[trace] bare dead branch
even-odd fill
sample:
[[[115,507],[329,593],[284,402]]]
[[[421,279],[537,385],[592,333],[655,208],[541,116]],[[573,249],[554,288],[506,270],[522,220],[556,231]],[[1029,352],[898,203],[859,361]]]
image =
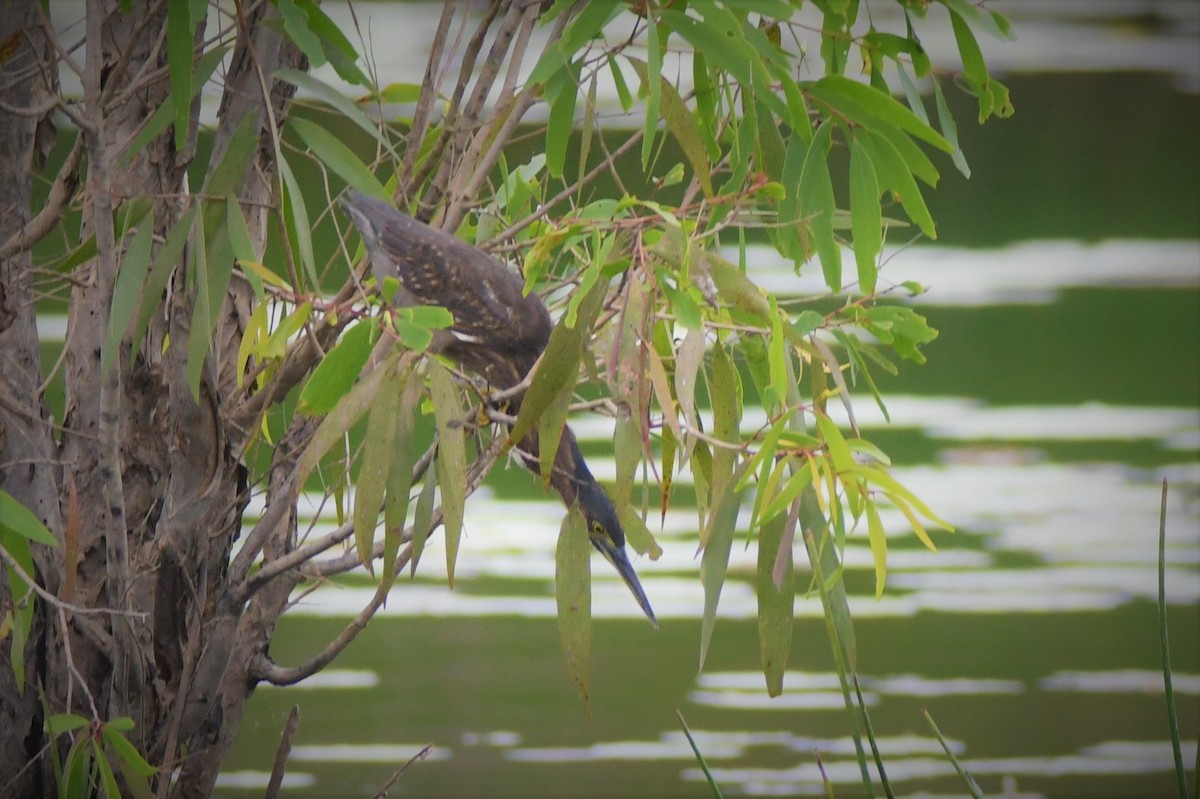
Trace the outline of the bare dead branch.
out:
[[[599,164],[582,177],[540,205],[536,211],[505,229],[480,247],[485,250],[493,250],[503,242],[545,216],[587,184],[596,179],[601,173],[610,168],[615,160],[630,151],[641,141],[643,130],[639,129],[634,133],[604,161]]]
[[[402,204],[407,207],[411,193],[417,188],[411,181],[412,174],[420,148],[420,144],[426,135],[441,79],[441,63],[450,25],[457,8],[457,2],[452,1],[444,3],[422,83],[421,91],[415,108],[411,126],[408,134],[404,157],[401,165],[399,185]]]
[[[394,773],[373,797],[373,799],[385,799],[390,790],[403,775],[407,770],[411,766],[418,761],[424,760],[432,749],[433,743],[427,744]]]
[[[387,599],[387,592],[376,591],[370,602],[360,612],[326,648],[308,661],[294,668],[280,667],[263,654],[256,659],[252,676],[276,685],[292,685],[321,670],[353,641]],[[498,435],[468,470],[465,481],[466,495],[470,496],[478,487],[501,453],[506,439]],[[411,559],[413,546],[410,541],[397,556],[393,569],[393,577],[398,576]],[[442,524],[442,510],[440,506],[433,511],[430,534]]]
[[[266,791],[263,799],[277,799],[280,791],[288,759],[299,722],[300,714],[298,705],[293,705],[283,731]]]
[[[50,233],[61,219],[67,204],[73,195],[78,183],[78,168],[84,147],[84,137],[81,133],[76,138],[72,147],[60,168],[43,207],[33,219],[20,231],[12,236],[0,246],[0,259],[8,257],[17,252],[30,248]]]
[[[42,599],[55,608],[79,615],[106,615],[139,619],[144,618],[147,614],[140,612],[116,609],[112,608],[94,608],[84,607],[64,602],[41,586],[32,576],[28,574],[5,548],[0,547],[0,558],[10,567],[20,580]]]

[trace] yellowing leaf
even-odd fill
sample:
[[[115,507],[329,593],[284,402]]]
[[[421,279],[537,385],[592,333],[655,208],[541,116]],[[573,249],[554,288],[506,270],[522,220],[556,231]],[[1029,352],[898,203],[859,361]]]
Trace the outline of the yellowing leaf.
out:
[[[877,600],[881,598],[886,580],[887,540],[875,502],[869,499],[866,503],[866,513],[868,525],[868,538],[875,569],[875,595]]]

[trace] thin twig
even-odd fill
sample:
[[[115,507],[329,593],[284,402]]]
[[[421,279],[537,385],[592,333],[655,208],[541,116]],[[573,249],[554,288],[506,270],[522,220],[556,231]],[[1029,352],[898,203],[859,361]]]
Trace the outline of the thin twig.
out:
[[[296,667],[287,668],[277,665],[266,655],[260,655],[253,667],[253,676],[275,685],[292,685],[320,671],[353,641],[387,599],[387,592],[376,591],[370,602],[362,610],[325,649],[306,662]],[[505,441],[498,436],[476,460],[468,471],[465,480],[465,494],[469,495],[474,492],[501,453]],[[398,576],[408,564],[412,556],[412,541],[398,554],[393,569],[393,577]],[[442,510],[440,506],[434,511],[431,521],[430,534],[442,524]],[[271,564],[266,564],[260,572],[265,571]]]
[[[491,251],[501,243],[545,216],[559,204],[568,199],[588,183],[594,180],[609,167],[611,163],[634,148],[642,138],[644,132],[640,129],[634,133],[603,162],[599,164],[581,178],[538,206],[537,210],[506,228],[481,246],[483,250]]]
[[[416,762],[425,759],[432,750],[433,743],[427,744],[394,773],[374,796],[373,799],[386,799],[388,792],[402,776],[408,768]]]
[[[81,133],[76,138],[53,183],[42,209],[25,225],[0,246],[0,259],[7,258],[15,253],[30,248],[51,232],[62,217],[67,203],[78,184],[77,170],[82,156],[84,137]]]
[[[298,705],[293,705],[283,731],[266,791],[263,799],[276,799],[280,791],[288,759],[299,722],[300,713]]]
[[[73,614],[86,615],[96,615],[103,614],[134,619],[144,619],[148,614],[144,612],[123,610],[108,608],[88,608],[64,602],[41,586],[29,575],[6,549],[0,546],[0,558],[11,568],[18,578],[41,598],[55,608],[67,611]]]
[[[75,665],[70,643],[70,632],[64,610],[59,607],[58,614],[62,632],[62,638],[66,663],[69,671],[80,686],[89,703],[92,719],[97,722],[101,720],[95,699],[86,681]]]

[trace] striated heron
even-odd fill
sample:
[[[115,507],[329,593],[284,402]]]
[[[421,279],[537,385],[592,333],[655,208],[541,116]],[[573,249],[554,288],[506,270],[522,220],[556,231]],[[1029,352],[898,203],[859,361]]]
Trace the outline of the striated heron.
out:
[[[498,390],[510,389],[523,381],[547,345],[553,326],[548,311],[537,294],[523,295],[523,280],[501,262],[451,235],[424,225],[383,202],[350,190],[342,204],[363,237],[378,284],[382,286],[386,276],[397,280],[400,287],[391,301],[397,305],[431,304],[447,307],[456,321],[448,330],[436,331],[430,348],[477,373]],[[585,518],[591,543],[616,569],[651,622],[657,626],[656,618],[625,550],[625,536],[615,508],[586,465],[572,430],[565,426],[551,475],[551,484],[569,508],[576,503]],[[537,474],[539,461],[538,433],[534,430],[515,447],[523,464]],[[520,395],[510,400],[510,409],[519,409]]]

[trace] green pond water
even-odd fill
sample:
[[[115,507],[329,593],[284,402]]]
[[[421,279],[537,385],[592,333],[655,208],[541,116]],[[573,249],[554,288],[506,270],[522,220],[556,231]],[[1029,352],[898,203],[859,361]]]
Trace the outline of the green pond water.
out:
[[[946,163],[943,183],[929,198],[941,240],[905,249],[884,272],[931,286],[919,304],[942,335],[926,348],[929,363],[880,380],[894,423],[886,425],[866,395],[855,402],[864,434],[893,456],[898,477],[959,528],[930,554],[891,516],[889,591],[876,603],[865,535],[852,536],[846,558],[863,690],[896,795],[957,796],[966,792],[921,715],[928,709],[986,793],[1024,797],[1151,797],[1172,795],[1174,783],[1160,673],[1155,566],[1160,480],[1170,478],[1168,602],[1185,763],[1194,763],[1200,696],[1200,165],[1195,144],[1200,120],[1195,69],[1169,72],[1131,70],[1006,74],[1019,113],[979,129],[967,104],[959,102],[960,134],[974,174],[967,182]],[[470,500],[455,592],[444,585],[439,542],[431,544],[417,581],[400,581],[384,611],[326,673],[297,688],[258,690],[218,787],[221,797],[260,796],[287,712],[301,706],[285,797],[369,797],[426,742],[434,748],[396,783],[391,796],[706,796],[708,789],[674,716],[682,710],[726,795],[823,796],[822,769],[839,797],[863,794],[817,597],[799,597],[785,695],[769,700],[759,668],[753,585],[754,552],[736,547],[705,669],[697,673],[701,602],[692,509],[673,506],[660,537],[665,557],[636,565],[663,624],[653,631],[601,559],[596,562],[590,718],[565,674],[554,615],[553,550],[562,508],[509,467]],[[271,655],[288,666],[317,653],[365,602],[370,585],[352,581],[313,593],[282,621]],[[612,477],[610,424],[600,417],[573,419],[597,476]],[[790,269],[757,250],[750,267],[765,285],[791,285]]]

